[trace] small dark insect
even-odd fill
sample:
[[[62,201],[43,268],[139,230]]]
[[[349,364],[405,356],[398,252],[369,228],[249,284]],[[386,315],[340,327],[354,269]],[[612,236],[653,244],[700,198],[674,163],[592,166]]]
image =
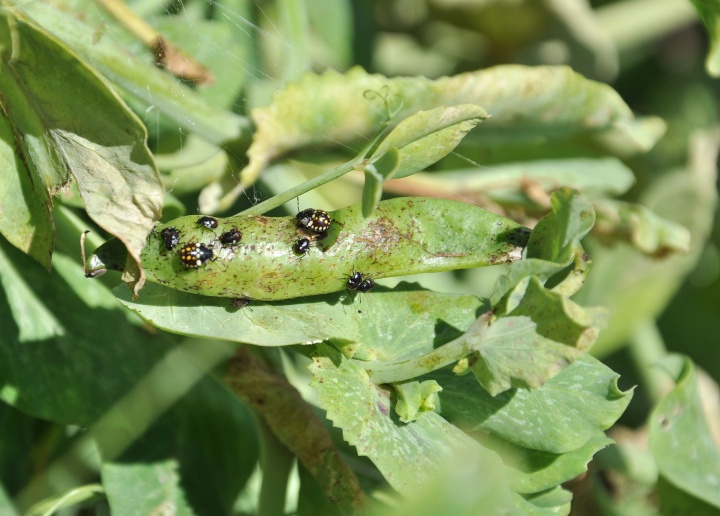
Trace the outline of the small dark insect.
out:
[[[187,268],[198,268],[206,262],[213,259],[213,250],[200,243],[187,243],[179,251],[180,260]]]
[[[300,238],[293,246],[293,252],[297,255],[303,255],[308,252],[310,247],[310,243],[309,239],[305,238]]]
[[[361,273],[357,272],[353,272],[348,278],[346,285],[348,289],[353,290],[357,290],[363,282],[363,277]]]
[[[240,309],[246,307],[250,302],[250,300],[246,298],[234,298],[231,300],[231,304],[236,308]]]
[[[366,293],[372,290],[373,289],[375,285],[373,280],[369,278],[365,278],[362,282],[357,288],[358,293],[359,292]]]
[[[221,243],[223,247],[230,247],[236,245],[241,241],[242,237],[242,232],[234,225],[229,231],[222,233],[219,238]]]
[[[218,222],[215,218],[208,216],[202,216],[197,220],[197,224],[211,230],[217,228],[218,226]]]
[[[325,234],[331,225],[332,220],[329,214],[323,210],[311,209],[307,209],[300,212],[296,216],[296,220],[301,227],[317,234]]]
[[[164,243],[167,250],[172,250],[176,246],[177,246],[180,240],[180,234],[179,230],[173,227],[167,227],[160,232],[160,235]]]

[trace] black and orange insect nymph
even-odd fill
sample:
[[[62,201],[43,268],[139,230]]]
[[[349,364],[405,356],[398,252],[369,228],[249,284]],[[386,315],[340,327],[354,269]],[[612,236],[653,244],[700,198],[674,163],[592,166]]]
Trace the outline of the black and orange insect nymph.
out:
[[[213,260],[213,250],[201,243],[196,243],[192,242],[182,246],[182,247],[179,251],[179,256],[182,263],[188,268],[196,269],[205,264],[209,260]]]

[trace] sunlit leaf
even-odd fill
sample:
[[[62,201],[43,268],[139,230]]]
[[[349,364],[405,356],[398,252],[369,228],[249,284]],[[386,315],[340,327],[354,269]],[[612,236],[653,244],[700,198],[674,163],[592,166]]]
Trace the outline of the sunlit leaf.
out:
[[[250,163],[243,171],[242,183],[251,185],[271,160],[293,149],[313,144],[328,144],[342,142],[357,144],[377,131],[386,118],[377,103],[364,97],[367,91],[381,92],[385,86],[389,89],[387,98],[402,107],[395,117],[399,121],[418,111],[469,103],[483,107],[492,118],[475,131],[477,139],[503,141],[555,138],[594,131],[621,135],[624,146],[631,146],[637,136],[632,113],[616,92],[606,85],[588,80],[564,67],[530,67],[506,65],[431,81],[423,77],[404,77],[388,78],[355,68],[343,75],[330,70],[321,75],[307,75],[278,94],[270,106],[253,110],[252,116],[258,128],[249,151]],[[638,149],[646,150],[661,134],[657,134],[635,144]]]
[[[4,49],[0,87],[3,93],[2,108],[12,127],[15,138],[9,143],[22,158],[17,174],[30,174],[33,183],[42,184],[51,194],[62,188],[73,178],[76,183],[88,213],[97,224],[124,242],[132,259],[139,263],[140,252],[145,244],[145,237],[160,214],[163,192],[146,143],[146,131],[140,122],[98,76],[67,48],[30,23],[6,13],[0,20],[0,40]],[[43,252],[32,254],[47,266],[52,240],[36,243]]]
[[[577,450],[613,424],[621,416],[633,396],[631,391],[622,392],[617,385],[618,375],[600,362],[587,355],[583,355],[538,389],[514,389],[492,397],[470,375],[456,376],[447,369],[430,374],[444,389],[439,394],[443,416],[460,428],[490,432],[521,447],[558,454]]]
[[[367,456],[374,462],[391,485],[402,494],[410,496],[421,485],[431,480],[440,467],[456,453],[462,450],[484,461],[487,467],[502,469],[499,457],[482,447],[461,431],[433,412],[424,412],[415,421],[406,424],[400,423],[394,414],[389,391],[372,383],[363,369],[326,346],[319,346],[320,355],[315,358],[311,367],[313,378],[311,384],[318,392],[321,404],[334,424],[342,429],[345,440],[356,447],[359,454]]]
[[[380,157],[392,148],[397,148],[400,154],[400,163],[398,169],[394,171],[392,177],[399,178],[405,177],[426,168],[448,154],[456,147],[469,131],[489,116],[481,107],[471,104],[462,104],[457,106],[436,108],[426,111],[421,111],[414,114],[401,121],[381,142],[370,158],[371,161]]]

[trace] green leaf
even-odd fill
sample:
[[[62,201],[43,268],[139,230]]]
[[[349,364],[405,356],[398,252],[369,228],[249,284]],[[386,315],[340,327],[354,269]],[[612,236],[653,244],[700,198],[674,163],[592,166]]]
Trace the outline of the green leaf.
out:
[[[397,401],[395,406],[395,410],[403,423],[414,421],[420,413],[435,410],[437,401],[437,393],[442,391],[442,387],[434,380],[429,380],[422,382],[407,382],[396,385]]]
[[[523,448],[513,448],[512,453],[507,455],[515,460],[508,471],[513,491],[521,493],[535,493],[558,486],[575,478],[587,471],[587,465],[596,453],[611,444],[613,440],[599,432],[580,448],[560,454],[551,453]]]
[[[691,233],[682,226],[658,216],[647,208],[639,204],[606,199],[596,201],[594,205],[598,218],[593,234],[602,240],[612,242],[617,240],[626,241],[645,254],[652,257],[661,258],[673,253],[685,253],[689,252]]]
[[[148,458],[172,457],[175,461],[173,474],[179,475],[177,485],[196,514],[229,514],[237,497],[257,465],[259,448],[255,419],[250,409],[240,402],[224,385],[212,378],[204,378],[169,410],[157,419],[143,435],[118,457],[105,460],[103,467],[103,482],[112,501],[112,495],[119,496],[124,492],[124,483],[130,484],[130,489],[143,489],[143,468],[148,467]],[[106,428],[104,432],[95,431],[100,454],[112,453],[117,438],[113,427]],[[104,472],[108,470],[122,475],[107,478]]]
[[[660,364],[670,371],[676,380],[676,386],[655,407],[650,417],[649,426],[649,447],[659,467],[661,476],[670,484],[690,495],[714,506],[716,510],[720,510],[720,453],[703,414],[702,402],[699,396],[695,368],[690,359],[679,355],[671,355]]]
[[[710,46],[705,64],[708,74],[713,77],[720,77],[720,4],[715,0],[691,0],[707,31],[710,39]]]
[[[580,448],[593,438],[614,424],[624,411],[632,397],[632,392],[619,390],[617,385],[618,375],[600,362],[588,355],[583,355],[536,390],[514,389],[493,397],[470,376],[456,376],[446,369],[432,373],[429,377],[435,379],[443,387],[443,391],[439,394],[443,416],[457,426],[468,430],[489,432],[521,447],[557,454],[571,452]]]
[[[174,514],[183,515],[191,515],[195,513],[188,504],[185,494],[179,484],[178,465],[175,460],[168,459],[144,464],[104,464],[101,472],[111,510],[114,514],[149,514],[166,510],[171,507]]]
[[[572,493],[563,489],[560,485],[543,493],[540,493],[527,497],[527,503],[537,511],[543,511],[543,513],[547,513],[561,515],[566,515],[570,513],[572,497]],[[524,508],[522,513],[532,514],[531,508]]]
[[[394,198],[380,203],[377,210],[368,218],[363,217],[361,205],[355,205],[330,213],[333,221],[325,238],[318,240],[305,255],[297,256],[292,249],[298,239],[306,236],[293,217],[238,216],[218,219],[219,227],[213,232],[197,225],[198,216],[181,217],[157,228],[143,252],[143,263],[149,280],[176,289],[203,295],[273,301],[344,291],[348,277],[356,270],[373,279],[498,264],[518,260],[528,230],[514,222],[472,205],[446,200],[426,198]],[[184,243],[202,243],[213,251],[213,258],[198,269],[187,268],[180,260],[178,250],[168,251],[159,233],[165,227],[177,228]],[[241,243],[234,247],[223,247],[216,235],[237,227],[244,234]],[[124,263],[122,255],[100,257],[107,248],[99,248],[89,261],[97,268],[103,262]],[[105,246],[117,246],[110,240]]]
[[[3,201],[0,210],[0,232],[10,243],[42,264],[49,269],[52,254],[54,233],[52,223],[52,202],[48,190],[40,180],[39,172],[32,161],[28,161],[19,151],[21,150],[7,113],[3,111],[0,121],[0,197]]]
[[[512,388],[538,388],[582,354],[582,350],[546,338],[539,334],[537,325],[528,316],[508,316],[500,319],[488,327],[484,327],[485,322],[481,320],[463,336],[472,342],[471,346],[475,353],[470,357],[471,370],[478,381],[491,395],[495,396]]]
[[[3,383],[0,398],[7,403],[33,416],[64,424],[90,425],[113,406],[125,393],[151,370],[172,348],[168,336],[138,331],[138,321],[134,316],[128,325],[128,313],[119,307],[110,293],[100,282],[87,281],[79,264],[57,251],[53,258],[53,274],[49,277],[40,265],[24,258],[19,251],[2,242],[3,250],[35,295],[65,330],[64,334],[29,343],[19,342],[20,331],[4,296],[0,297],[0,373]],[[173,392],[177,395],[185,378],[175,365],[171,384],[164,383],[163,395]],[[98,346],[98,338],[103,335],[113,335],[106,346]],[[204,354],[217,352],[219,348],[205,349]],[[142,415],[148,416],[148,407],[145,403]],[[79,231],[72,240],[79,241]]]
[[[589,200],[579,192],[564,187],[554,192],[551,198],[552,211],[537,223],[529,239],[524,260],[510,266],[508,272],[498,280],[491,300],[494,305],[498,305],[503,299],[520,281],[524,277],[535,276],[544,281],[560,272],[574,262],[574,267],[553,289],[565,295],[574,295],[581,286],[588,268],[588,259],[579,242],[592,229],[595,219],[594,210]],[[499,305],[499,313],[505,313],[513,308]]]
[[[113,38],[105,37],[96,42],[93,37],[96,26],[84,23],[80,17],[45,3],[26,3],[21,6],[25,12],[88,61],[93,63],[103,75],[119,87],[145,103],[158,109],[187,131],[197,133],[212,143],[218,144],[238,138],[248,125],[247,120],[231,112],[213,107],[191,88],[182,84],[167,73],[157,68],[151,61],[151,56],[144,47],[134,54]],[[118,59],[117,55],[123,55],[124,59]]]
[[[382,141],[369,160],[377,160],[392,148],[397,148],[400,155],[400,164],[391,177],[402,178],[424,169],[446,156],[460,143],[467,133],[488,116],[481,107],[471,104],[463,104],[449,107],[440,107],[426,111],[417,112],[401,121]]]
[[[595,223],[595,212],[588,199],[583,195],[568,188],[564,187],[555,192],[551,199],[553,211],[543,218],[535,227],[528,243],[527,257],[559,263],[568,263],[571,257],[573,245],[588,233]]]
[[[636,124],[629,108],[614,90],[606,85],[586,79],[566,67],[528,67],[516,65],[505,65],[431,81],[423,77],[404,77],[388,78],[375,74],[369,74],[357,67],[342,75],[330,70],[320,75],[307,74],[278,94],[270,106],[253,110],[252,116],[258,128],[249,151],[250,163],[242,172],[244,185],[252,184],[271,160],[291,150],[308,145],[356,142],[359,134],[369,136],[377,132],[385,120],[385,115],[374,103],[363,96],[366,91],[380,91],[386,86],[389,90],[387,97],[402,106],[396,116],[399,121],[421,110],[465,104],[482,105],[492,118],[475,131],[475,137],[486,143],[556,138],[579,134],[619,135],[625,147],[629,146],[636,150],[647,150],[662,134],[647,133],[641,124]]]
[[[37,297],[28,285],[0,246],[0,283],[6,297],[13,320],[18,329],[17,342],[40,341],[65,334],[65,328],[53,315],[43,301]],[[47,271],[40,274],[47,275]]]
[[[0,42],[4,49],[0,79],[0,89],[3,93],[2,108],[12,127],[15,139],[11,144],[22,157],[23,167],[16,170],[17,175],[30,173],[33,182],[41,183],[51,194],[62,188],[70,181],[70,175],[75,180],[89,215],[100,226],[123,241],[133,259],[138,262],[145,238],[160,214],[163,191],[145,142],[146,131],[140,122],[98,76],[67,48],[30,23],[6,14],[0,20]],[[52,244],[51,240],[44,244],[39,261],[47,266]]]
[[[694,516],[715,516],[719,513],[717,506],[708,503],[679,488],[661,476],[658,480],[655,488],[663,514],[691,514]]]
[[[540,386],[581,355],[592,343],[597,333],[598,315],[595,311],[585,310],[560,297],[554,308],[546,313],[544,306],[540,311],[532,307],[534,294],[528,294],[529,301],[517,311],[530,315],[508,316],[493,321],[493,311],[481,315],[464,334],[432,351],[402,359],[383,361],[373,360],[362,364],[374,382],[380,384],[406,381],[462,360],[470,354],[469,365],[478,382],[494,396],[513,387],[531,388]],[[536,289],[543,289],[535,279]],[[537,317],[538,323],[534,322],[530,316]],[[542,332],[559,340],[545,337]]]
[[[476,457],[480,457],[486,467],[495,469],[500,474],[502,465],[498,456],[482,447],[458,429],[433,412],[425,412],[409,424],[402,424],[394,417],[390,392],[370,381],[366,372],[353,361],[344,359],[339,353],[326,345],[320,345],[310,369],[313,375],[311,384],[318,393],[321,406],[327,411],[327,416],[334,424],[342,429],[345,440],[356,448],[359,455],[369,456],[393,488],[407,496],[412,496],[418,488],[432,479],[440,466],[461,450]]]
[[[356,358],[367,359],[401,357],[424,350],[431,351],[434,342],[444,342],[457,335],[474,320],[474,313],[483,303],[473,296],[459,296],[432,292],[401,284],[390,292],[377,287],[369,296],[350,298],[344,293],[325,295],[305,302],[293,301],[278,303],[251,302],[248,307],[236,309],[227,298],[211,298],[182,292],[158,285],[148,284],[138,299],[133,299],[130,292],[121,285],[113,291],[122,303],[154,326],[171,332],[200,337],[214,338],[264,346],[277,346],[332,341],[349,351],[351,343],[363,343],[352,348]],[[390,329],[393,333],[394,339],[382,338]]]
[[[511,294],[511,298],[522,295],[521,299],[509,314],[513,316],[529,316],[537,326],[537,333],[548,339],[576,348],[581,351],[587,351],[596,340],[600,329],[606,325],[606,311],[601,308],[585,308],[575,303],[568,298],[543,287],[540,281],[536,277],[532,277],[527,280],[522,281]]]

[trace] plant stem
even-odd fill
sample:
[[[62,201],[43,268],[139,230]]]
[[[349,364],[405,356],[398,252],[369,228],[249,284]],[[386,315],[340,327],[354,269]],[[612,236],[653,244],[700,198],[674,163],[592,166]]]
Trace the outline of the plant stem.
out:
[[[381,129],[376,134],[363,148],[355,158],[343,164],[320,175],[247,209],[240,213],[242,215],[260,215],[280,206],[294,198],[336,179],[356,169],[362,168],[359,166],[369,152],[383,135],[389,123],[390,117],[381,125]]]
[[[258,505],[258,516],[273,516],[284,513],[288,479],[294,460],[294,455],[280,441],[267,424],[262,416],[257,417],[260,438],[261,450],[260,459],[262,474],[262,483]]]
[[[656,404],[673,386],[673,382],[670,376],[663,370],[657,367],[657,363],[668,354],[663,340],[654,320],[649,320],[638,325],[631,336],[630,341],[629,351],[639,374],[651,400]]]
[[[247,209],[240,213],[242,215],[260,215],[280,206],[289,201],[311,190],[340,177],[351,171],[355,168],[356,160],[352,160],[290,189]]]

